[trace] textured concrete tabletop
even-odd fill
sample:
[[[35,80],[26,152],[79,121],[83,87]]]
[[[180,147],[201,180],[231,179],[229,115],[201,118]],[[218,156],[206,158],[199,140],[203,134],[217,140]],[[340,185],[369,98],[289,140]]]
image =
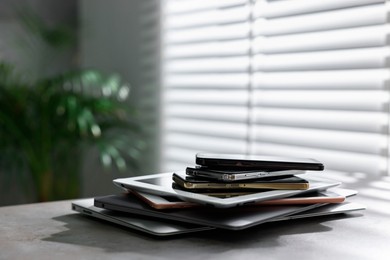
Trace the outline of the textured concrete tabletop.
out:
[[[344,215],[288,221],[265,224],[242,231],[229,231],[217,230],[195,233],[162,239],[100,221],[85,217],[71,210],[71,201],[65,201],[5,207],[0,207],[0,259],[139,259],[284,259],[355,259],[390,259],[390,215],[388,210],[383,211],[383,205],[390,206],[387,199],[384,204],[378,204],[378,210],[369,207],[366,211],[349,215]],[[370,198],[361,197],[357,202],[370,203]]]

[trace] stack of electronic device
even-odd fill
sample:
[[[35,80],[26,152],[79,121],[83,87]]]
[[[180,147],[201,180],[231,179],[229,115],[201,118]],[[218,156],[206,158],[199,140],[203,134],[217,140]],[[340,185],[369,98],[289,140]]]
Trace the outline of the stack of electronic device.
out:
[[[115,179],[114,184],[122,188],[125,193],[75,201],[72,204],[73,209],[86,215],[102,219],[151,234],[161,236],[165,236],[212,229],[219,229],[240,230],[264,223],[292,219],[343,213],[365,209],[365,206],[355,202],[348,202],[345,198],[356,195],[356,191],[337,187],[341,183],[320,178],[310,173],[323,171],[324,167],[322,163],[312,159],[305,159],[219,154],[207,154],[197,153],[195,162],[198,166],[186,168],[185,172],[163,173],[127,178]]]

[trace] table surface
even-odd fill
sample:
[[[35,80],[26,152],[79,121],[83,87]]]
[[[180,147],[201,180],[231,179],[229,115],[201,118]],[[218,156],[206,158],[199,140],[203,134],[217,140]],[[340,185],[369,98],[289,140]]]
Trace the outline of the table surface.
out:
[[[389,187],[383,191],[385,196],[376,194],[374,190],[365,190],[351,200],[368,205],[367,210],[350,214],[270,223],[239,231],[214,230],[165,238],[158,238],[135,231],[83,216],[71,210],[71,201],[64,201],[4,207],[0,207],[0,259],[67,259],[74,257],[85,259],[202,259],[317,259],[377,259],[390,259],[390,218]]]

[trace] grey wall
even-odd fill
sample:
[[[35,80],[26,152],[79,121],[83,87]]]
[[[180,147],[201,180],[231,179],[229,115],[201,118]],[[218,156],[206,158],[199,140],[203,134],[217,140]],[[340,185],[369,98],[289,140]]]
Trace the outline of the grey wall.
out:
[[[27,35],[20,25],[19,17],[16,15],[15,10],[28,9],[37,14],[50,24],[65,23],[70,24],[76,28],[78,23],[77,10],[78,6],[76,0],[69,0],[65,1],[59,0],[0,0],[0,61],[4,60],[13,64],[17,67],[18,71],[22,71],[26,75],[34,75],[41,72],[54,73],[72,68],[76,63],[75,59],[77,46],[68,50],[64,56],[58,57],[61,60],[56,60],[52,65],[45,68],[42,57],[47,55],[46,50],[35,46],[33,50],[26,45]],[[22,172],[0,172],[0,206],[5,205],[34,202],[33,195],[33,190],[29,183],[23,183],[23,185],[19,182],[20,178],[16,175],[22,175],[27,174]]]
[[[89,154],[84,168],[85,173],[84,190],[84,196],[93,196],[99,194],[117,192],[117,188],[112,185],[112,179],[118,177],[131,176],[158,172],[158,125],[159,89],[158,82],[159,62],[158,58],[159,44],[158,38],[159,6],[159,1],[149,0],[118,0],[114,1],[96,0],[80,0],[79,5],[80,29],[80,45],[79,60],[82,67],[91,68],[97,68],[108,73],[118,73],[132,85],[130,100],[130,105],[136,107],[138,114],[137,120],[142,124],[146,147],[142,155],[140,170],[123,173],[118,173],[114,171],[103,171],[96,163],[96,154]]]
[[[50,25],[59,24],[67,24],[76,30],[78,26],[78,6],[76,0],[70,0],[66,1],[58,0],[20,0],[16,1],[8,0],[0,0],[0,59],[9,61],[18,67],[18,69],[29,75],[57,73],[68,69],[77,65],[76,55],[77,49],[77,43],[74,47],[67,50],[61,55],[55,55],[55,62],[49,58],[53,54],[38,42],[33,42],[29,36],[21,27],[20,18],[16,13],[21,10],[26,11],[30,11],[38,15]]]

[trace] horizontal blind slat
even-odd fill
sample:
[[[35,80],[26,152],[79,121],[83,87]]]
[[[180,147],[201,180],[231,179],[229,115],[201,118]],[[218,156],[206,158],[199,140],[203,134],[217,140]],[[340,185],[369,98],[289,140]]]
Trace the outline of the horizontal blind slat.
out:
[[[223,0],[225,1],[215,0],[202,1],[196,0],[179,0],[173,1],[171,0],[166,2],[165,10],[166,14],[171,15],[179,13],[190,12],[202,11],[203,10],[219,8],[225,8],[233,6],[245,4],[248,0]]]
[[[341,50],[331,51],[309,52],[300,53],[280,54],[269,55],[259,54],[254,56],[253,69],[256,71],[263,71],[267,72],[280,71],[309,70],[321,70],[356,69],[379,68],[389,67],[390,48],[387,46],[385,47]]]
[[[254,53],[264,53],[268,54],[275,53],[300,52],[308,51],[329,50],[340,49],[378,47],[388,45],[388,36],[390,31],[390,27],[387,23],[386,25],[372,26],[335,30],[322,32],[316,32],[293,35],[287,35],[268,37],[260,36],[254,38]]]
[[[383,3],[379,4],[345,9],[311,14],[288,17],[282,17],[278,19],[269,19],[261,18],[256,20],[254,24],[254,34],[256,35],[260,34],[266,36],[271,36],[285,34],[320,31],[339,29],[345,28],[366,26],[383,24],[387,22],[387,13]],[[356,18],[358,15],[359,19]]]
[[[213,121],[199,120],[175,118],[171,118],[164,122],[166,130],[170,132],[175,133],[195,134],[197,135],[214,137],[224,137],[238,139],[245,139],[247,134],[248,128],[245,124],[238,123],[224,122]]]
[[[163,58],[168,59],[186,58],[197,57],[218,57],[223,56],[246,55],[249,53],[250,47],[250,43],[249,39],[245,39],[241,40],[235,40],[219,42],[217,41],[212,42],[191,44],[179,45],[172,45],[174,46],[167,45],[165,48]]]
[[[253,74],[253,83],[255,87],[268,89],[269,88],[279,88],[284,89],[288,88],[307,89],[366,89],[379,90],[387,88],[386,82],[390,79],[390,71],[387,69],[368,69],[366,70],[352,70],[318,71],[292,72],[282,72],[266,73],[258,72]]]
[[[164,80],[166,81],[163,83],[172,87],[181,87],[185,88],[189,87],[193,87],[197,88],[202,87],[227,88],[245,88],[249,83],[249,75],[246,73],[231,73],[227,74],[189,74],[185,75],[181,74],[167,74]]]
[[[390,103],[388,92],[387,90],[374,91],[370,90],[357,91],[355,90],[346,91],[338,90],[331,91],[331,90],[304,91],[300,90],[280,90],[276,91],[268,90],[255,90],[253,95],[254,97],[254,106],[281,108],[294,108],[324,110],[370,111],[377,112],[384,112],[388,111],[389,101]]]
[[[164,92],[164,99],[168,105],[172,103],[197,104],[203,104],[230,105],[234,106],[241,105],[246,105],[249,99],[249,94],[244,90],[235,90],[200,89],[173,89],[170,87],[166,87]]]
[[[165,141],[167,145],[172,147],[183,148],[190,147],[193,149],[200,151],[209,151],[215,153],[237,153],[242,154],[246,152],[247,145],[245,140],[239,140],[231,138],[213,137],[208,137],[204,136],[178,133],[167,133]]]
[[[172,29],[176,28],[195,27],[204,26],[212,24],[223,24],[235,22],[240,22],[248,20],[250,12],[249,6],[242,6],[224,9],[215,9],[209,10],[193,13],[182,14],[167,16],[165,20],[165,28],[169,28]]]
[[[173,44],[177,45],[185,43],[201,42],[210,41],[221,40],[244,39],[248,37],[250,33],[250,24],[247,22],[237,24],[221,25],[215,25],[206,27],[190,29],[186,30],[175,30],[167,31],[165,35],[165,43],[168,44],[173,45]]]
[[[255,134],[255,139],[257,142],[272,143],[286,145],[332,150],[344,151],[358,153],[362,153],[378,155],[383,155],[386,151],[386,135],[367,133],[340,131],[316,129],[293,128],[289,127],[277,127],[260,125],[262,126],[256,126],[253,130]]]
[[[239,57],[215,58],[204,58],[179,60],[175,60],[167,61],[164,69],[166,73],[186,73],[193,72],[197,73],[202,72],[243,72],[249,70],[250,61],[247,56],[243,56]]]
[[[165,107],[165,113],[168,121],[170,118],[193,119],[200,119],[212,121],[233,122],[238,122],[245,123],[241,125],[246,125],[246,121],[248,120],[248,115],[249,113],[246,106],[236,106],[216,105],[218,104],[210,105],[199,105],[177,104],[170,104]]]
[[[351,131],[373,133],[387,133],[387,126],[388,122],[387,113],[373,112],[362,112],[314,110],[286,109],[276,109],[259,107],[254,109],[254,117],[255,125],[261,125],[284,126],[306,128],[326,129],[335,130]]]
[[[271,1],[261,0],[256,2],[255,7],[255,16],[270,18],[295,15],[309,13],[340,9],[345,8],[349,8],[363,5],[367,5],[379,3],[383,3],[387,0],[337,0],[315,1],[310,0],[288,1]]]

